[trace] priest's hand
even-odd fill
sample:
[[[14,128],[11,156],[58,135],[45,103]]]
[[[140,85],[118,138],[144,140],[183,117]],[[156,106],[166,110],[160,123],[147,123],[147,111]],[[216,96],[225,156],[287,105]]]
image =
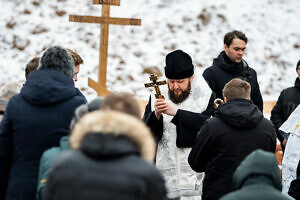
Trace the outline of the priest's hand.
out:
[[[175,116],[177,112],[178,109],[177,106],[172,103],[168,102],[170,103],[165,103],[167,104],[167,108],[163,113],[168,115],[171,116]]]
[[[162,113],[166,111],[168,106],[168,105],[165,101],[165,99],[160,98],[162,99],[157,99],[155,102],[155,114],[157,119],[159,119]]]

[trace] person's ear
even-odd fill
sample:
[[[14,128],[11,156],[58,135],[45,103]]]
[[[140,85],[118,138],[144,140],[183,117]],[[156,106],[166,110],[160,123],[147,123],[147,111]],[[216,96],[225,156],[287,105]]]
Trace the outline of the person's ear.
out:
[[[227,54],[227,52],[229,48],[225,43],[224,45],[224,50]]]
[[[228,99],[225,95],[224,97],[224,103],[227,103],[228,101]]]
[[[190,82],[192,82],[194,78],[194,76],[193,74],[190,78]]]

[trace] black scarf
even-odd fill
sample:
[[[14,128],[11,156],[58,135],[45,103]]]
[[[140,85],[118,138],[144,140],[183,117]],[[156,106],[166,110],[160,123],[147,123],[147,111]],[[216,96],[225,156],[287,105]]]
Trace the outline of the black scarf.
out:
[[[225,51],[222,51],[219,56],[218,58],[219,58],[222,64],[220,65],[219,66],[226,71],[229,71],[231,74],[236,75],[241,75],[244,69],[243,61],[242,61],[239,63],[234,62],[230,60],[230,58],[226,55]]]

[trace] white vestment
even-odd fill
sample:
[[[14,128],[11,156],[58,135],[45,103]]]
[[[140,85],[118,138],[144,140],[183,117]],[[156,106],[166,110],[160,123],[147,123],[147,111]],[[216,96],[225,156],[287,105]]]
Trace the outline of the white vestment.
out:
[[[191,148],[178,148],[176,145],[176,139],[177,135],[176,131],[176,127],[171,121],[173,117],[163,114],[163,135],[158,144],[156,158],[156,166],[162,174],[166,182],[167,192],[168,198],[172,199],[182,197],[182,196],[194,198],[194,196],[199,196],[198,199],[201,199],[202,189],[202,183],[203,173],[197,173],[191,169],[188,163],[188,158]],[[177,108],[183,110],[198,113],[205,111],[208,105],[212,92],[208,85],[200,73],[195,72],[193,80],[191,84],[191,92],[189,97],[183,102],[179,104],[176,104]],[[164,84],[161,88],[162,93],[165,97],[165,99],[168,103],[172,103],[168,96],[168,86]],[[154,111],[154,106],[155,98],[153,94],[151,95],[152,109]]]
[[[290,133],[286,146],[282,164],[282,193],[286,195],[291,199],[294,199],[288,195],[288,191],[290,187],[291,181],[292,181],[297,178],[296,176],[296,172],[297,166],[299,162],[300,156],[300,105],[298,105],[298,107],[293,111],[289,117],[279,129],[286,132],[286,133]]]

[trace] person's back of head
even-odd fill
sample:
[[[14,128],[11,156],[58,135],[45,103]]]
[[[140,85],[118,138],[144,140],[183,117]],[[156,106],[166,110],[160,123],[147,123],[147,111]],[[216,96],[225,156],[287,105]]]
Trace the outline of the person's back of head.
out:
[[[233,79],[227,83],[225,85],[222,92],[223,92],[223,95],[225,102],[231,100],[239,98],[246,99],[250,100],[251,86],[248,82],[243,80],[239,78],[235,78]]]
[[[81,56],[76,52],[72,50],[67,48],[66,50],[67,50],[70,55],[71,55],[74,62],[74,65],[77,66],[81,64],[83,64],[84,61],[83,60]]]
[[[274,153],[269,152],[258,149],[249,154],[240,164],[234,173],[233,177],[233,181],[236,191],[230,193],[222,197],[220,200],[233,200],[237,199],[241,200],[246,199],[259,199],[274,200],[281,199],[285,200],[289,198],[284,196],[281,192],[282,187],[281,184],[280,174],[276,157]]]
[[[26,66],[25,71],[25,76],[26,80],[28,76],[29,74],[29,73],[37,69],[39,65],[40,59],[40,57],[35,57],[29,61]]]
[[[239,166],[236,170],[233,176],[233,181],[235,185],[236,188],[239,189],[243,186],[246,180],[246,179],[251,178],[254,176],[264,176],[269,177],[272,181],[274,189],[275,187],[279,192],[282,189],[280,181],[280,175],[277,160],[275,154],[270,152],[265,151],[258,149],[249,154],[240,164]]]
[[[131,94],[127,93],[113,93],[106,96],[105,97],[101,105],[101,109],[105,110],[109,109],[110,110],[114,110],[122,112],[129,114],[138,118],[140,118],[141,115],[139,105],[136,99]]]
[[[54,46],[49,48],[43,53],[43,54],[40,60],[40,64],[38,68],[39,69],[53,69],[62,73],[69,77],[73,78],[74,76],[74,66],[75,68],[74,62],[72,57],[67,51],[65,48],[58,46]]]

